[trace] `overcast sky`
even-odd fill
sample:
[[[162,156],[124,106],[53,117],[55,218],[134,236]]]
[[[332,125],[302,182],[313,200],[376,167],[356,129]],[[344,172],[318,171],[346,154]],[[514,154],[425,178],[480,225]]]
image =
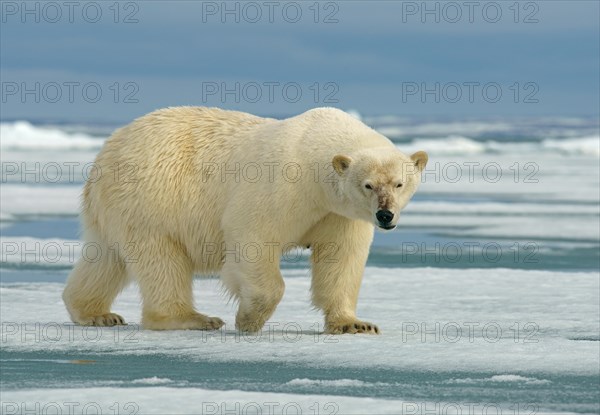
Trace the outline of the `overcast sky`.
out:
[[[113,2],[74,2],[71,7],[61,1],[47,3],[2,1],[0,76],[2,83],[2,119],[17,119],[122,122],[160,107],[179,105],[206,105],[243,110],[264,115],[288,115],[319,106],[334,106],[373,115],[380,114],[471,117],[548,115],[555,116],[597,115],[599,111],[599,2],[587,1],[487,2],[427,2],[398,2],[280,2],[121,2],[116,9]]]

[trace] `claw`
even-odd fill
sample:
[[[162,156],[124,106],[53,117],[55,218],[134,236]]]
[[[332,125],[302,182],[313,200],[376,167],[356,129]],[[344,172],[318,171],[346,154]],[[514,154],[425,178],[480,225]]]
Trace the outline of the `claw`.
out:
[[[326,330],[327,333],[334,334],[342,334],[346,333],[353,334],[359,333],[372,334],[379,334],[380,332],[377,326],[371,323],[358,321],[347,324],[345,325],[343,321],[338,323],[328,323],[328,327]]]

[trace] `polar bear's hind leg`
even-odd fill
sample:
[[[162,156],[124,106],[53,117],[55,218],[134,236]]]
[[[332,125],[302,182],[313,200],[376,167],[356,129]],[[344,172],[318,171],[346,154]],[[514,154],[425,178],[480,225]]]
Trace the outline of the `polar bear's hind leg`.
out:
[[[111,251],[107,245],[96,242],[99,248],[97,252],[98,256],[94,258],[83,257],[75,265],[67,280],[66,286],[63,292],[63,300],[65,304],[73,322],[81,325],[104,326],[124,325],[126,321],[119,315],[111,312],[110,308],[115,298],[127,284],[127,276],[124,262],[119,258],[117,253]]]
[[[155,330],[180,330],[185,329],[208,330],[219,329],[225,323],[217,317],[210,317],[195,311],[193,301],[193,264],[182,245],[165,236],[146,239],[140,247],[137,261],[128,265],[138,282],[141,292],[143,301],[142,324],[143,328]]]

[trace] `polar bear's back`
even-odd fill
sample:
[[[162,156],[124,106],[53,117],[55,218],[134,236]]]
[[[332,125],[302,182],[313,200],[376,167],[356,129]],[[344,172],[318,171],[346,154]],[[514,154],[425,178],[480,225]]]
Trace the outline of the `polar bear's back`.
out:
[[[180,151],[210,151],[212,146],[233,145],[236,135],[259,124],[272,120],[255,116],[247,113],[223,110],[217,108],[191,107],[172,107],[158,110],[138,118],[128,125],[116,131],[107,142],[108,148],[112,143],[128,150],[150,154],[164,153],[166,149],[176,149]]]
[[[232,151],[243,137],[247,137],[246,131],[271,120],[244,113],[203,107],[174,107],[156,111],[141,117],[115,132],[107,141],[95,161],[97,175],[86,183],[83,196],[83,215],[84,231],[91,231],[107,241],[128,241],[132,234],[139,236],[141,227],[149,234],[168,232],[174,234],[190,234],[190,227],[202,226],[201,232],[218,227],[218,214],[209,215],[205,212],[216,212],[222,209],[225,202],[224,194],[218,187],[202,185],[202,163],[226,163]],[[204,212],[201,218],[197,212]]]

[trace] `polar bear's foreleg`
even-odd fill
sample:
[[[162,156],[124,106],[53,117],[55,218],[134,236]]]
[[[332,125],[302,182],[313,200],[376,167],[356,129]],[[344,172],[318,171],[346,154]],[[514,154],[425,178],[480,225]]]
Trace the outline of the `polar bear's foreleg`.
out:
[[[356,307],[363,273],[373,235],[373,226],[366,222],[351,220],[334,214],[330,214],[316,225],[307,236],[313,250],[311,258],[312,264],[312,298],[313,304],[325,313],[325,332],[333,334],[352,333],[360,333],[379,334],[379,328],[374,324],[360,320],[356,316]]]
[[[240,302],[236,318],[236,328],[241,331],[248,332],[256,332],[261,330],[267,320],[271,317],[284,294],[285,285],[279,269],[279,256],[266,255],[254,264],[243,259],[237,261],[232,259],[226,261],[221,272],[221,278],[228,291]]]
[[[220,328],[224,323],[221,319],[199,313],[194,309],[193,298],[193,266],[182,245],[168,238],[164,237],[145,241],[138,251],[138,257],[136,261],[128,265],[138,282],[143,300],[142,325],[145,329],[158,330],[179,330],[186,329],[211,330]]]

